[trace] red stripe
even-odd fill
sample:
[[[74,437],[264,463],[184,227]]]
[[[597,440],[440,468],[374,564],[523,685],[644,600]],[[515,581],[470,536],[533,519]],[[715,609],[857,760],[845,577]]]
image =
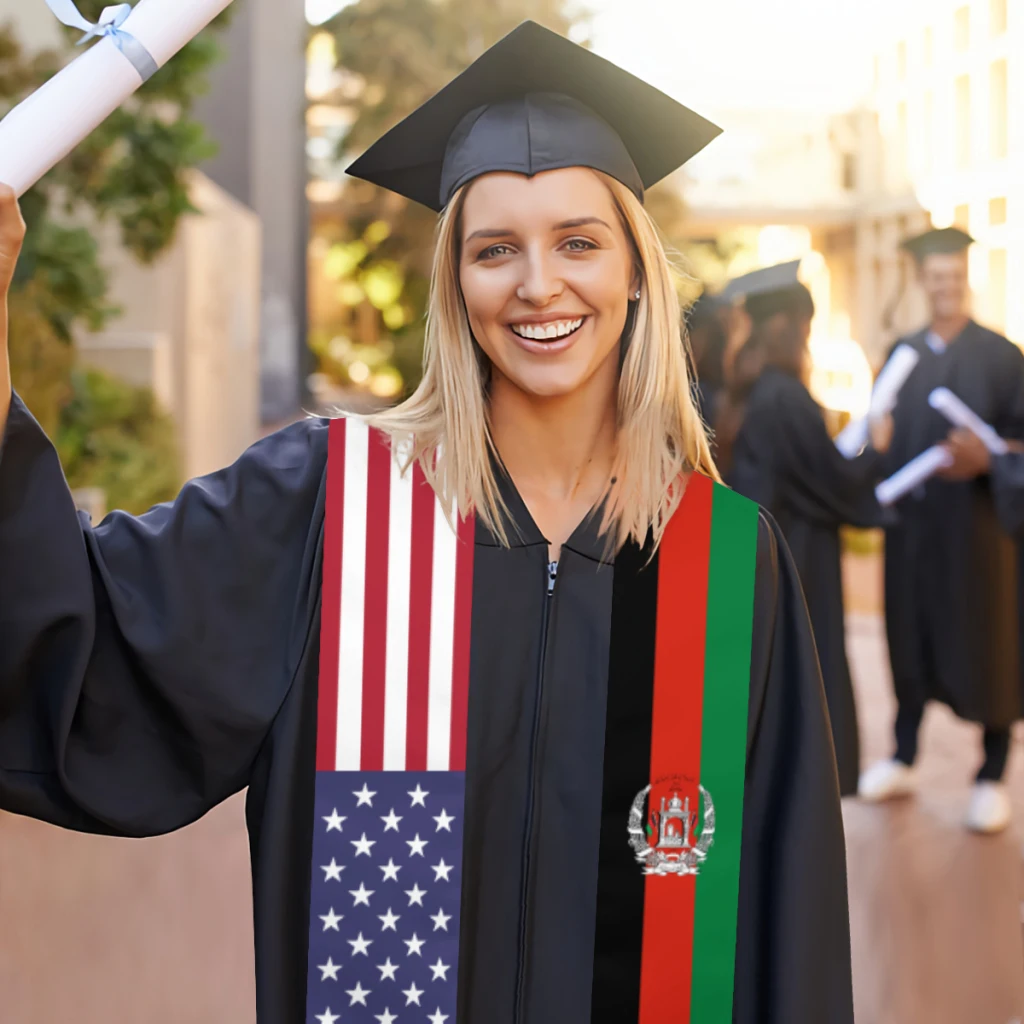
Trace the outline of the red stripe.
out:
[[[435,511],[435,495],[417,462],[413,468],[412,520],[407,709],[407,742],[406,769],[410,771],[425,771],[427,766],[428,710],[434,515]]]
[[[449,771],[464,771],[466,766],[467,726],[470,668],[470,641],[472,621],[472,598],[475,528],[473,516],[459,522],[456,561],[452,707]]]
[[[660,548],[651,762],[650,811],[660,810],[662,798],[670,799],[675,792],[688,801],[691,813],[700,811],[699,788],[707,595],[713,484],[707,477],[693,475],[681,505],[667,528]],[[684,1024],[690,1020],[695,878],[653,875],[646,878],[639,1024],[669,1021]]]
[[[345,464],[345,420],[340,418],[329,423],[326,501],[325,511],[321,606],[320,654],[316,767],[319,772],[335,770],[339,663],[342,546]]]
[[[372,429],[369,434],[367,490],[366,562],[361,750],[361,768],[366,771],[383,771],[388,574],[391,455],[389,442],[385,436]]]

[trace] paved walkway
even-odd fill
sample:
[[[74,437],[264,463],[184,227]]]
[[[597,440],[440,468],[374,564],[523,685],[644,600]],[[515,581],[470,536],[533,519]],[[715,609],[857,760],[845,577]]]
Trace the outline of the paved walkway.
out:
[[[27,820],[0,815],[0,1022],[13,1024],[252,1024],[254,1017],[248,860],[241,799],[234,799],[189,829],[170,837],[138,843],[72,835]],[[926,719],[922,748],[923,793],[917,801],[877,809],[850,802],[846,808],[858,1024],[1005,1024],[1024,1013],[1020,904],[1022,871],[1020,831],[987,840],[965,834],[958,826],[977,752],[977,730],[934,708]],[[878,603],[878,562],[861,558],[848,565],[851,653],[859,697],[866,759],[887,753],[891,703]],[[1020,825],[1024,825],[1024,754],[1019,736],[1010,767]]]

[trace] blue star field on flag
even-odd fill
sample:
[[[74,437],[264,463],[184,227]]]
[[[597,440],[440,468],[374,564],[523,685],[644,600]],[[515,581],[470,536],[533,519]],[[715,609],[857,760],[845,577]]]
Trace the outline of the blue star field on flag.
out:
[[[315,1024],[455,1024],[464,782],[463,772],[340,772],[318,772],[311,897],[307,1023]]]

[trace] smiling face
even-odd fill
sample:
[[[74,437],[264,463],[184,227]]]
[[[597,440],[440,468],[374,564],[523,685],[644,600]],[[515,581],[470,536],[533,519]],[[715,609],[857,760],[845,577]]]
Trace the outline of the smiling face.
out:
[[[968,302],[968,263],[966,251],[961,252],[931,254],[925,257],[919,268],[919,279],[927,295],[934,319],[952,319],[966,314]]]
[[[473,336],[490,360],[495,381],[501,380],[536,398],[553,398],[572,394],[597,378],[617,373],[619,344],[627,317],[628,303],[639,282],[633,251],[610,191],[596,173],[586,168],[565,168],[528,177],[509,173],[490,174],[477,179],[467,190],[461,216],[460,284]]]

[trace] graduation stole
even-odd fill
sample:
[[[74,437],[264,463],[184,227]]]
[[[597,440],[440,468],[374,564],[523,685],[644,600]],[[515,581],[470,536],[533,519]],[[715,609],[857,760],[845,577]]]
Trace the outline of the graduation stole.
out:
[[[472,590],[474,521],[466,520],[453,533],[419,467],[400,477],[387,438],[353,418],[330,424],[324,557],[307,1018],[320,1024],[426,1018],[430,1024],[456,1024],[456,1005]],[[694,476],[654,560],[629,547],[615,560],[592,1017],[602,1022],[603,985],[629,986],[640,1024],[729,1024],[732,1012],[757,520],[757,506],[703,477]],[[642,951],[629,978],[600,971],[600,950],[604,948]]]
[[[641,950],[629,971],[595,972],[592,1003],[594,1024],[620,1024],[603,1013],[603,1006],[638,1006],[638,1024],[730,1024],[732,1017],[758,519],[758,505],[695,473],[653,559],[634,547],[624,548],[615,562],[598,886],[596,944],[600,969],[602,951]],[[626,807],[632,859],[622,854]],[[638,793],[638,779],[648,782]]]

